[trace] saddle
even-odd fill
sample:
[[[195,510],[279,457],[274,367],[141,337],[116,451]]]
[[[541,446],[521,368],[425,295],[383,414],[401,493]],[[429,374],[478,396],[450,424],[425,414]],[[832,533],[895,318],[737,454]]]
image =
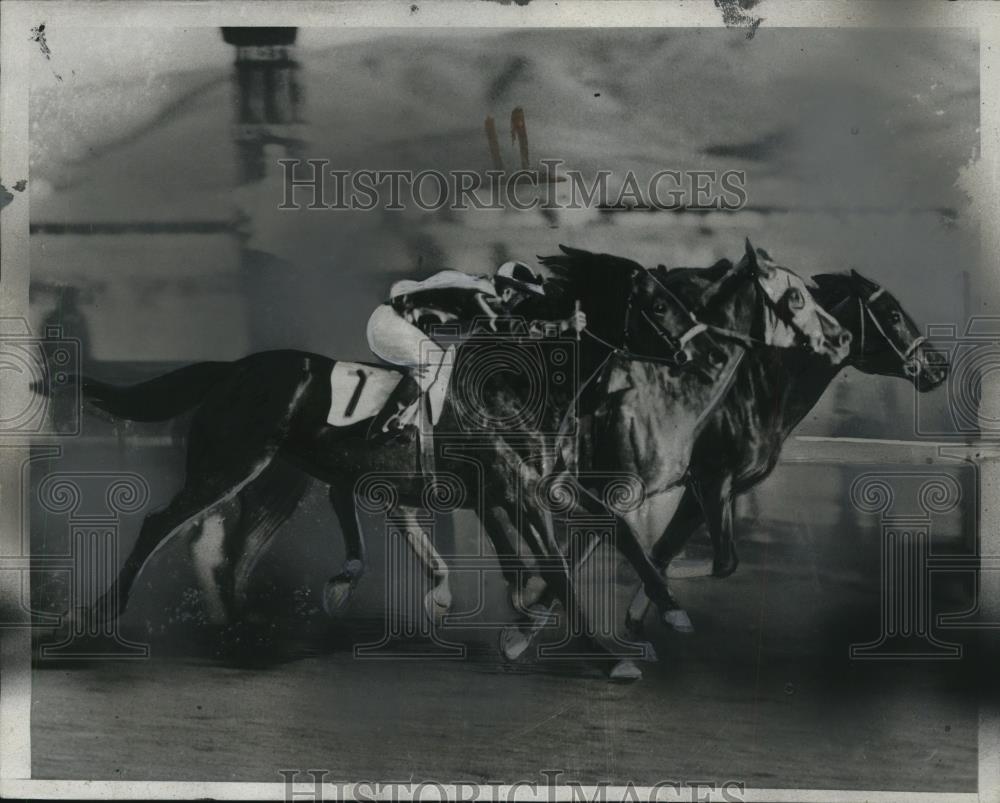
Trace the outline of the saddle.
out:
[[[397,436],[409,427],[415,427],[420,443],[421,465],[425,474],[433,473],[433,451],[432,428],[443,400],[444,388],[440,392],[439,405],[432,405],[429,394],[421,392],[416,380],[404,370],[359,363],[337,361],[331,371],[331,401],[326,423],[335,427],[350,427],[369,422],[368,437],[372,439],[389,438]]]

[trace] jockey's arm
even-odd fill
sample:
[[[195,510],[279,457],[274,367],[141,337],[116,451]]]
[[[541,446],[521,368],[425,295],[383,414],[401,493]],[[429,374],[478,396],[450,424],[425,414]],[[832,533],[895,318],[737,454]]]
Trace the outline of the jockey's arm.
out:
[[[479,305],[490,320],[490,328],[497,332],[499,323],[503,320],[504,328],[511,334],[519,334],[539,338],[547,336],[558,336],[570,331],[578,333],[587,327],[587,316],[582,310],[578,309],[565,319],[534,319],[528,320],[518,314],[516,307],[512,309],[498,297],[488,297],[478,293],[477,300]]]
[[[567,319],[551,320],[533,320],[527,323],[529,333],[535,337],[543,337],[555,330],[556,336],[568,332],[581,333],[587,326],[586,313],[581,310],[577,309]]]
[[[526,320],[515,316],[507,319],[507,329],[511,335],[527,336],[533,339],[540,339],[548,337],[558,337],[570,332],[582,332],[586,327],[586,316],[582,313],[575,313],[566,319],[551,320],[543,319]]]

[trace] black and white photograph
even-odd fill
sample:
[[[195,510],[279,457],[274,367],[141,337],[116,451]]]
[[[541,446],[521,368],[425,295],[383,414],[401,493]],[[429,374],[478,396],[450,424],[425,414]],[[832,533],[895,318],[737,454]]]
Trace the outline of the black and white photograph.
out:
[[[1000,801],[1000,6],[981,2],[453,0],[402,2],[2,2],[0,12],[0,793],[6,799],[158,799],[558,801]]]

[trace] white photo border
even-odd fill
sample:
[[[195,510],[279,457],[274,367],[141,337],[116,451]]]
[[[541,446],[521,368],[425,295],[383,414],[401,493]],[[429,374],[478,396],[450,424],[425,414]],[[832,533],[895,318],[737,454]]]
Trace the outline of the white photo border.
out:
[[[12,182],[28,176],[29,128],[29,59],[40,57],[29,31],[43,19],[49,29],[73,26],[125,28],[251,26],[426,28],[658,27],[671,28],[723,27],[722,13],[711,0],[684,3],[680,0],[535,0],[527,5],[469,0],[416,0],[420,13],[413,13],[407,0],[381,0],[313,2],[225,2],[121,2],[42,2],[38,0],[4,0],[0,5],[0,177]],[[995,304],[1000,292],[1000,4],[963,0],[914,0],[905,4],[892,0],[764,0],[752,10],[767,28],[942,27],[977,29],[980,43],[980,180],[974,200],[982,220],[981,263],[977,278],[981,295]],[[146,782],[31,779],[31,647],[29,628],[0,629],[0,798],[105,799],[211,799],[284,800],[287,792],[284,783],[208,782]],[[980,705],[978,792],[949,794],[861,790],[745,789],[745,801],[905,801],[993,803],[1000,800],[1000,713],[992,702]],[[0,219],[0,322],[28,318],[29,257],[28,242],[31,181],[3,210]],[[0,500],[9,500],[20,491],[22,468],[30,443],[0,445]],[[20,554],[20,516],[12,505],[0,502],[0,555]],[[987,502],[979,512],[982,553],[1000,554],[1000,512]],[[0,571],[0,605],[17,607],[23,589],[18,571]],[[16,409],[29,390],[4,381],[0,409]],[[658,800],[692,800],[692,788],[659,791]],[[540,789],[533,798],[522,788],[517,799],[549,800],[550,789]],[[998,619],[1000,600],[989,598],[981,601]],[[605,787],[607,800],[625,794],[626,787]],[[348,794],[342,787],[327,784],[323,795]],[[509,787],[483,786],[483,790],[502,795]],[[310,794],[313,785],[295,784],[297,793]],[[996,498],[1000,489],[984,485],[982,492]],[[595,788],[580,788],[590,799]]]

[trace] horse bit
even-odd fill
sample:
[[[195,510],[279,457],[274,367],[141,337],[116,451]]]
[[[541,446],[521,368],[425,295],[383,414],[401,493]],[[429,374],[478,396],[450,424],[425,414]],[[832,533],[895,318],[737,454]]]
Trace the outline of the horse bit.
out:
[[[915,377],[920,373],[922,361],[915,354],[916,350],[928,339],[924,336],[919,336],[904,350],[900,349],[886,331],[869,305],[886,291],[880,287],[866,299],[857,296],[859,307],[860,333],[859,355],[865,355],[866,330],[865,319],[869,318],[876,329],[888,343],[900,359],[906,376]]]

